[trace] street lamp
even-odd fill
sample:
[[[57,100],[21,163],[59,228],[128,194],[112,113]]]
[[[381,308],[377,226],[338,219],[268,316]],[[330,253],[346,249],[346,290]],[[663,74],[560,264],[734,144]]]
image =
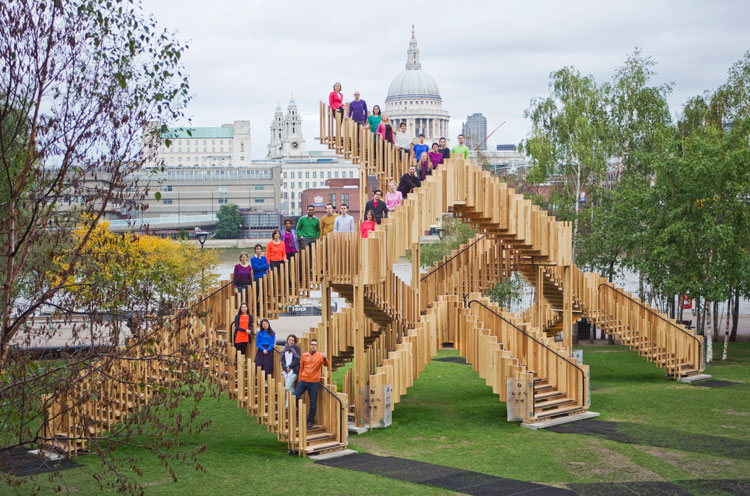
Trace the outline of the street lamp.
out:
[[[204,253],[204,244],[207,239],[209,233],[205,231],[201,230],[196,230],[195,235],[199,242],[201,246],[201,252]],[[204,289],[204,283],[205,279],[204,278],[203,261],[201,261],[201,291],[205,290]]]
[[[199,242],[201,246],[201,249],[203,252],[204,248],[204,244],[207,239],[209,233],[201,230],[196,232],[195,235]]]

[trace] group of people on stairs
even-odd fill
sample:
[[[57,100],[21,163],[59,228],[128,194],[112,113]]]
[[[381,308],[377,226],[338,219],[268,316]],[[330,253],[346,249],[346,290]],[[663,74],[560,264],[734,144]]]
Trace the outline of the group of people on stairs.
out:
[[[325,353],[318,352],[317,348],[318,344],[316,339],[311,339],[308,352],[302,353],[297,343],[297,336],[291,333],[287,338],[282,352],[275,350],[276,340],[276,335],[267,319],[261,319],[257,333],[253,333],[254,322],[253,315],[249,313],[248,304],[242,303],[234,320],[234,329],[233,340],[235,348],[244,356],[250,344],[254,339],[256,348],[254,363],[257,369],[262,370],[268,376],[273,376],[275,360],[279,360],[286,390],[292,392],[296,398],[300,399],[307,391],[310,401],[310,408],[307,419],[307,427],[311,428],[314,423],[317,405],[317,395],[321,380],[322,367],[329,364]]]

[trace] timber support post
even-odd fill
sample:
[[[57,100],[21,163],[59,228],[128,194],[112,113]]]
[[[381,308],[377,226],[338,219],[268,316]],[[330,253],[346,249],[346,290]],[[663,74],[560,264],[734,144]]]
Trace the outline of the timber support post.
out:
[[[355,318],[354,341],[354,387],[355,423],[357,427],[364,427],[366,424],[365,405],[365,400],[367,392],[367,367],[365,351],[365,326],[364,303],[364,287],[359,276],[354,276],[354,312]]]
[[[563,344],[570,350],[572,350],[572,325],[573,321],[572,308],[572,284],[573,280],[572,275],[572,265],[569,263],[563,267]]]
[[[419,319],[421,311],[420,272],[420,266],[421,248],[419,240],[417,242],[412,244],[411,253],[412,251],[412,268],[411,283],[414,293],[414,298],[415,310],[414,315],[415,321]]]

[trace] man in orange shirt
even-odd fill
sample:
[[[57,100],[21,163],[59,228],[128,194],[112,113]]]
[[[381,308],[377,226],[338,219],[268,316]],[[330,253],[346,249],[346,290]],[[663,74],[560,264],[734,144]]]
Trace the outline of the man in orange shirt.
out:
[[[298,400],[304,393],[306,389],[309,393],[310,405],[307,422],[307,427],[312,428],[315,417],[317,402],[317,395],[320,383],[322,366],[328,366],[328,361],[325,354],[317,352],[318,341],[315,339],[310,340],[310,351],[303,354],[300,360],[299,381],[294,393],[295,396]]]

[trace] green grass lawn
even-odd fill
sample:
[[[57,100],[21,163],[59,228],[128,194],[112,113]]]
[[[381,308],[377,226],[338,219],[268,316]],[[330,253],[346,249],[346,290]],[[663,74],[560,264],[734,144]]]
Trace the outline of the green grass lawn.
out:
[[[375,454],[395,456],[456,467],[499,476],[560,486],[570,483],[648,481],[671,481],[684,486],[694,479],[750,479],[750,461],[747,448],[750,443],[750,343],[732,343],[728,362],[715,362],[705,371],[717,379],[741,383],[730,387],[714,389],[676,383],[665,378],[663,371],[622,347],[584,348],[584,362],[591,366],[591,410],[602,413],[600,419],[625,423],[623,429],[638,444],[627,444],[586,435],[527,430],[506,421],[506,408],[468,365],[433,361],[393,411],[393,426],[350,438],[350,447]],[[286,447],[229,400],[205,401],[200,406],[201,414],[213,420],[211,426],[196,437],[185,439],[188,446],[206,443],[207,450],[198,458],[205,471],[197,471],[191,464],[176,465],[177,484],[153,456],[130,449],[120,450],[121,457],[140,455],[145,474],[137,479],[149,494],[338,494],[452,494],[443,490],[396,481],[364,473],[319,466],[307,460],[286,455]],[[64,481],[73,493],[88,494],[100,490],[87,471],[99,469],[98,457],[82,456],[77,459],[87,467],[64,471]],[[41,475],[42,493],[51,492],[53,486]],[[728,453],[727,448],[744,443],[744,451]],[[458,352],[445,350],[439,356],[455,356]],[[726,494],[717,490],[709,494]]]

